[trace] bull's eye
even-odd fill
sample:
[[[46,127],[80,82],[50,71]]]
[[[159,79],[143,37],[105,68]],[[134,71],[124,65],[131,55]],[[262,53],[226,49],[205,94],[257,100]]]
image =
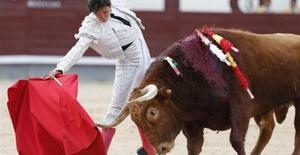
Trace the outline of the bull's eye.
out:
[[[159,112],[158,109],[157,109],[153,107],[149,107],[147,110],[146,116],[149,121],[153,121],[157,120],[159,116]]]

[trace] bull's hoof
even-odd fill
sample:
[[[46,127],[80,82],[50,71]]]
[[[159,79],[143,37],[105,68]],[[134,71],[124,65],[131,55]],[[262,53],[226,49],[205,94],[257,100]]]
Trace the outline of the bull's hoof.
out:
[[[137,151],[137,155],[148,155],[144,148],[142,147],[140,147]]]

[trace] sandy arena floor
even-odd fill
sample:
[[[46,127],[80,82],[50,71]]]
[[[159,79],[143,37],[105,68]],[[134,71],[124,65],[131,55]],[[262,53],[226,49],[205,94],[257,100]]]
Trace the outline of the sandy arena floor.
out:
[[[79,95],[78,100],[83,106],[94,120],[101,120],[105,112],[110,99],[112,82],[82,81],[79,82]],[[7,108],[6,104],[7,100],[6,92],[8,87],[14,83],[14,81],[2,81],[0,83],[0,148],[0,155],[17,155],[17,149],[16,151],[14,132]],[[128,118],[117,127],[117,131],[112,143],[108,155],[132,155],[136,154],[136,149],[141,146],[141,144],[136,127],[131,120]],[[282,155],[291,154],[293,147],[293,140],[295,131],[293,126],[294,108],[291,108],[288,114],[288,116],[284,123],[276,126],[273,136],[269,144],[265,149],[263,153],[265,155]],[[236,154],[229,142],[229,134],[230,130],[223,132],[218,132],[209,130],[205,130],[205,139],[202,154],[207,155],[229,155]],[[251,121],[246,139],[246,152],[249,154],[255,143],[259,130],[253,120]],[[186,141],[183,135],[181,133],[177,138],[175,148],[168,154],[173,155],[182,155],[187,154],[186,147]]]

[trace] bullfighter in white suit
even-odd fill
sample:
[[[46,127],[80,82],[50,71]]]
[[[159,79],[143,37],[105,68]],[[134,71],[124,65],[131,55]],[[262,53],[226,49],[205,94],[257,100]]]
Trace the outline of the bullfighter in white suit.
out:
[[[105,117],[101,122],[101,124],[110,124],[116,117],[127,102],[129,95],[132,90],[142,79],[146,70],[150,64],[150,54],[142,33],[140,29],[144,29],[140,19],[135,14],[135,13],[126,8],[124,0],[88,0],[88,6],[90,14],[85,17],[79,29],[79,33],[75,34],[75,38],[79,40],[60,61],[55,69],[49,72],[49,77],[53,78],[58,74],[67,72],[82,56],[89,47],[93,49],[104,57],[110,59],[117,59],[111,102]],[[108,150],[111,140],[115,132],[115,128],[103,128],[102,131],[103,139],[107,150]],[[144,147],[137,151],[142,153],[145,149],[148,154],[155,154],[154,150],[141,131],[140,132],[141,137]]]

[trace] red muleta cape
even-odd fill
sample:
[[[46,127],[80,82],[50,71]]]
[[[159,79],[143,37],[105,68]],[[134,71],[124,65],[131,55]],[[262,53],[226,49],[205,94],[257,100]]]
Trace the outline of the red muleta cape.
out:
[[[8,107],[16,135],[16,143],[19,154],[26,155],[106,155],[100,131],[97,128],[92,120],[81,106],[76,99],[77,95],[77,75],[70,74],[68,75],[60,75],[57,79],[64,85],[61,86],[53,80],[45,80],[38,78],[18,81],[8,89]]]

